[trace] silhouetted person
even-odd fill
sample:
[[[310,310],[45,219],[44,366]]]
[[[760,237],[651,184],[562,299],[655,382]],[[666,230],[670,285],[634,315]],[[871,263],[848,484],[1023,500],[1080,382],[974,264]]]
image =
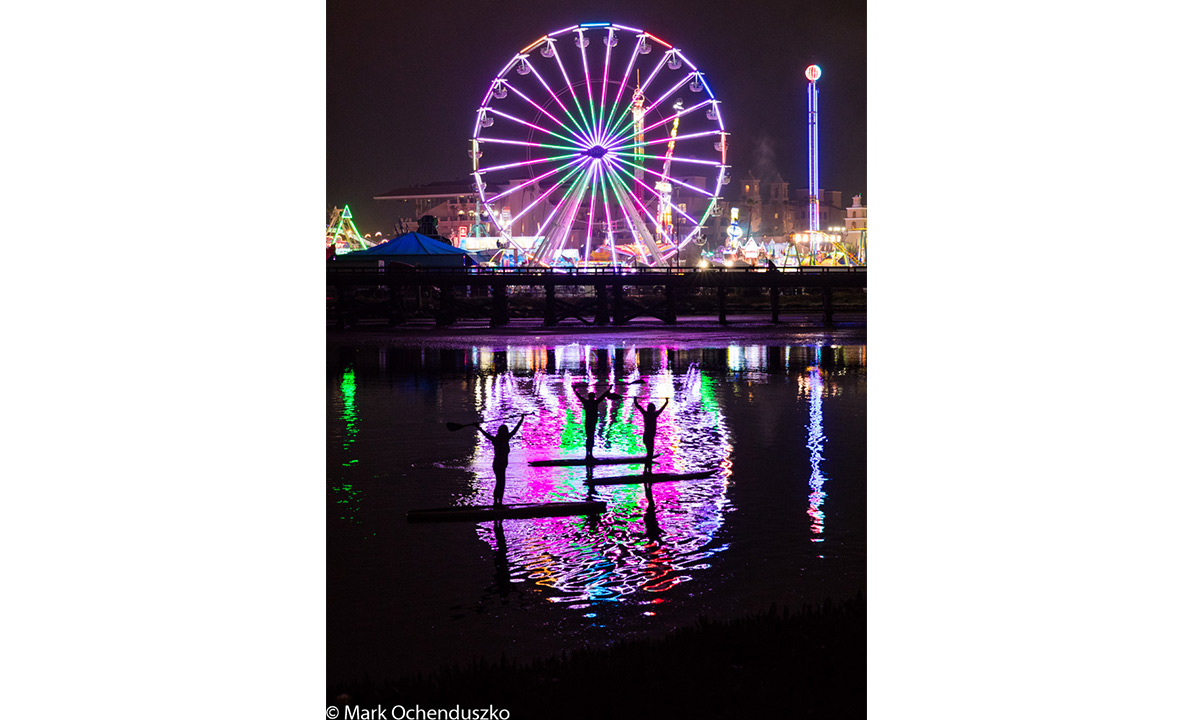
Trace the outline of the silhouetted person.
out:
[[[652,490],[652,484],[648,482],[644,484],[644,490],[647,500],[647,505],[644,517],[644,523],[648,538],[653,541],[660,541],[662,534],[662,530],[657,520],[655,503]]]
[[[613,395],[611,391],[613,386],[609,385],[598,397],[595,392],[589,392],[586,397],[581,393],[577,387],[572,388],[581,401],[583,407],[586,438],[586,456],[590,459],[593,455],[593,451],[600,404],[603,400]]]
[[[510,439],[516,435],[524,421],[526,416],[524,413],[514,428],[510,431],[506,424],[501,424],[494,435],[490,434],[480,426],[476,426],[480,432],[492,442],[494,450],[493,468],[496,479],[494,494],[494,504],[501,504],[506,481],[506,472],[510,449]]]
[[[654,449],[655,437],[657,429],[657,418],[663,411],[669,402],[669,398],[667,398],[661,408],[656,409],[654,403],[649,403],[646,408],[642,408],[636,398],[633,403],[643,417],[644,427],[643,440],[647,450],[647,458],[652,458],[654,454]]]
[[[507,546],[505,533],[501,519],[496,519],[493,526],[497,547],[494,557],[495,580],[501,597],[507,595],[511,588],[511,575],[507,555]]]

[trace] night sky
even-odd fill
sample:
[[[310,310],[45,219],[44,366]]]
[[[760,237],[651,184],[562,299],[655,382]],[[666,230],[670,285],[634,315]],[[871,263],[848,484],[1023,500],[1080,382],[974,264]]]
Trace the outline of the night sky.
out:
[[[867,191],[867,15],[865,2],[761,0],[728,5],[727,12],[708,11],[703,5],[652,0],[594,3],[585,10],[571,4],[533,0],[518,3],[471,0],[446,3],[350,2],[331,0],[327,8],[327,207],[349,204],[361,233],[391,232],[396,205],[371,199],[394,188],[469,177],[470,161],[467,151],[474,115],[488,83],[514,54],[544,34],[583,22],[605,21],[643,29],[682,49],[703,73],[721,105],[730,138],[730,161],[735,182],[749,169],[761,178],[777,170],[794,190],[807,186],[805,67],[814,62],[822,67],[820,104],[821,186],[851,195]]]

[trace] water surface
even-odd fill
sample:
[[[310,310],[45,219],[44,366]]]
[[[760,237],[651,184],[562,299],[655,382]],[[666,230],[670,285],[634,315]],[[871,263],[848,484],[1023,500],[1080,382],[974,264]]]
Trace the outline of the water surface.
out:
[[[715,348],[678,340],[591,338],[592,342],[531,343],[528,338],[487,338],[482,344],[460,347],[330,345],[328,362],[328,655],[330,679],[368,674],[378,677],[481,656],[534,657],[617,639],[659,635],[702,616],[720,618],[866,591],[866,350],[863,344],[835,344],[819,337],[793,344],[757,345],[749,337]],[[404,514],[411,509],[490,503],[495,485],[491,445],[473,428],[449,431],[445,423],[484,422],[492,433],[502,418],[529,413],[510,454],[506,502],[600,499],[608,504],[603,516],[409,525]],[[715,469],[711,478],[674,483],[591,486],[584,467],[529,467],[529,461],[584,455],[581,404],[572,389],[601,391],[611,385],[622,396],[602,406],[595,451],[602,456],[643,456],[641,415],[633,404],[669,401],[657,424],[655,473]],[[642,463],[595,467],[594,478],[641,473]]]

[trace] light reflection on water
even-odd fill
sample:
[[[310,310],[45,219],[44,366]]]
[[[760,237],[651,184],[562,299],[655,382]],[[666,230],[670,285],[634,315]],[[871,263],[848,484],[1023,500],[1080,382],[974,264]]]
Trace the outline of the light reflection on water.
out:
[[[596,368],[597,358],[608,357],[606,348],[598,354],[588,346],[564,346],[553,353],[562,360],[553,375],[540,366],[532,377],[517,377],[511,371],[475,377],[473,392],[481,418],[498,418],[530,412],[510,455],[506,502],[542,502],[601,498],[609,507],[601,518],[566,517],[479,524],[478,535],[496,551],[504,551],[512,569],[509,582],[529,582],[548,589],[547,600],[586,610],[591,602],[619,601],[640,592],[661,593],[692,580],[694,572],[709,568],[708,559],[723,548],[711,545],[730,503],[726,497],[732,446],[722,413],[712,397],[712,381],[693,363],[683,375],[676,375],[668,365],[666,347],[648,355],[655,367],[643,375],[638,352],[624,353]],[[583,467],[529,467],[529,461],[585,456],[582,403],[571,388],[578,385],[580,392],[601,392],[609,385],[617,386],[620,397],[604,403],[597,426],[597,455],[644,456],[642,417],[634,402],[661,404],[671,398],[657,422],[655,473],[682,473],[715,468],[713,478],[652,485],[648,492],[644,484],[588,486],[589,470]],[[470,468],[474,475],[472,492],[458,500],[463,504],[488,504],[493,492],[492,445],[479,434]],[[589,471],[597,478],[641,473],[644,465],[637,463],[601,466]]]
[[[482,370],[470,380],[476,412],[493,433],[503,418],[512,427],[520,413],[530,413],[511,451],[504,502],[540,502],[601,499],[609,505],[603,516],[531,519],[477,524],[475,533],[494,551],[501,588],[520,582],[538,586],[547,601],[587,611],[596,603],[630,600],[667,602],[672,589],[684,586],[710,567],[712,557],[729,546],[714,540],[728,512],[735,509],[726,492],[731,481],[732,438],[713,388],[721,379],[697,361],[678,373],[666,347],[636,349],[577,344],[554,347],[510,347],[503,351],[473,348],[469,362]],[[825,382],[820,347],[790,349],[732,345],[724,350],[727,378],[752,384],[799,365],[800,399],[808,403],[808,423],[802,430],[810,461],[807,514],[813,542],[822,542],[826,519],[822,507],[825,498],[823,396],[840,392],[837,383]],[[636,456],[644,455],[642,418],[633,401],[668,403],[658,423],[654,472],[679,473],[715,468],[713,478],[672,483],[590,486],[586,478],[628,475],[642,471],[642,464],[584,467],[529,467],[530,461],[584,456],[583,406],[571,387],[587,392],[613,386],[621,396],[603,404],[597,427],[597,455]],[[489,504],[495,484],[490,443],[479,433],[467,469],[473,474],[469,492],[454,499],[454,504]]]
[[[350,367],[345,369],[342,374],[340,388],[341,419],[344,423],[344,433],[342,437],[342,450],[349,451],[358,434],[358,412],[356,404],[357,385],[354,369]],[[357,523],[356,517],[359,507],[361,493],[350,482],[334,481],[330,488],[340,512],[340,519]],[[343,467],[351,467],[359,461],[354,458],[348,458],[341,463]]]
[[[798,508],[812,543],[824,543],[827,533],[824,504],[834,480],[826,475],[824,401],[843,392],[839,378],[846,368],[865,368],[865,347],[731,345],[721,348],[630,347],[580,344],[490,347],[411,351],[388,360],[388,352],[379,351],[379,370],[413,372],[411,387],[441,387],[438,383],[460,385],[477,417],[453,417],[466,423],[479,418],[493,434],[502,417],[530,413],[510,452],[505,503],[601,499],[609,506],[600,517],[564,517],[481,523],[461,528],[483,541],[495,563],[497,583],[503,594],[517,585],[547,601],[591,617],[599,604],[629,601],[636,605],[667,603],[698,581],[706,587],[720,578],[707,578],[720,554],[738,539],[720,536],[728,513],[736,509],[729,492],[733,481],[734,433],[754,432],[750,427],[730,428],[717,388],[755,404],[755,387],[783,377],[794,377],[797,400],[808,421],[779,429],[779,439],[807,449],[809,468],[795,480],[806,484],[807,507]],[[531,461],[584,456],[585,442],[581,401],[570,388],[600,391],[611,384],[621,396],[603,404],[597,426],[596,455],[643,456],[642,419],[633,402],[669,402],[657,423],[655,473],[680,473],[716,468],[710,479],[652,484],[590,486],[585,467],[529,467]],[[352,363],[342,370],[332,392],[330,440],[342,450],[331,462],[330,495],[338,519],[356,524],[365,499],[355,467],[361,452],[359,381]],[[446,494],[444,505],[491,504],[494,482],[492,445],[480,434],[468,429],[475,439],[469,456],[443,457],[432,467],[470,475],[464,492]],[[641,473],[642,463],[595,467],[591,472],[597,478]]]
[[[329,344],[327,428],[328,646],[332,665],[350,674],[386,665],[396,671],[415,670],[431,662],[468,661],[479,646],[532,656],[685,626],[702,614],[712,618],[849,596],[866,585],[865,471],[866,347],[810,343],[760,345],[696,340],[636,347],[592,336],[592,343],[483,345],[447,347],[353,342]],[[672,398],[658,421],[656,471],[681,472],[717,465],[717,476],[697,481],[596,487],[590,491],[584,467],[529,467],[530,460],[584,455],[582,409],[570,383],[581,383],[581,391],[616,384],[623,397],[601,406],[596,454],[618,456],[643,455],[642,420],[632,399]],[[446,422],[469,423],[515,411],[532,412],[512,445],[505,498],[509,503],[601,498],[609,508],[596,518],[575,517],[412,526],[403,519],[408,510],[460,504],[490,504],[494,482],[491,445],[470,427],[448,433]],[[639,473],[640,464],[595,467],[596,477]]]

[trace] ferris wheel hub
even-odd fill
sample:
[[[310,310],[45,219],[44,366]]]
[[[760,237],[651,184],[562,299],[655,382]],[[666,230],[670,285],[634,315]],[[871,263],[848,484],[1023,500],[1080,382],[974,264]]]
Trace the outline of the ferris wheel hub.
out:
[[[584,151],[585,155],[598,159],[603,157],[608,152],[607,148],[598,144]]]

